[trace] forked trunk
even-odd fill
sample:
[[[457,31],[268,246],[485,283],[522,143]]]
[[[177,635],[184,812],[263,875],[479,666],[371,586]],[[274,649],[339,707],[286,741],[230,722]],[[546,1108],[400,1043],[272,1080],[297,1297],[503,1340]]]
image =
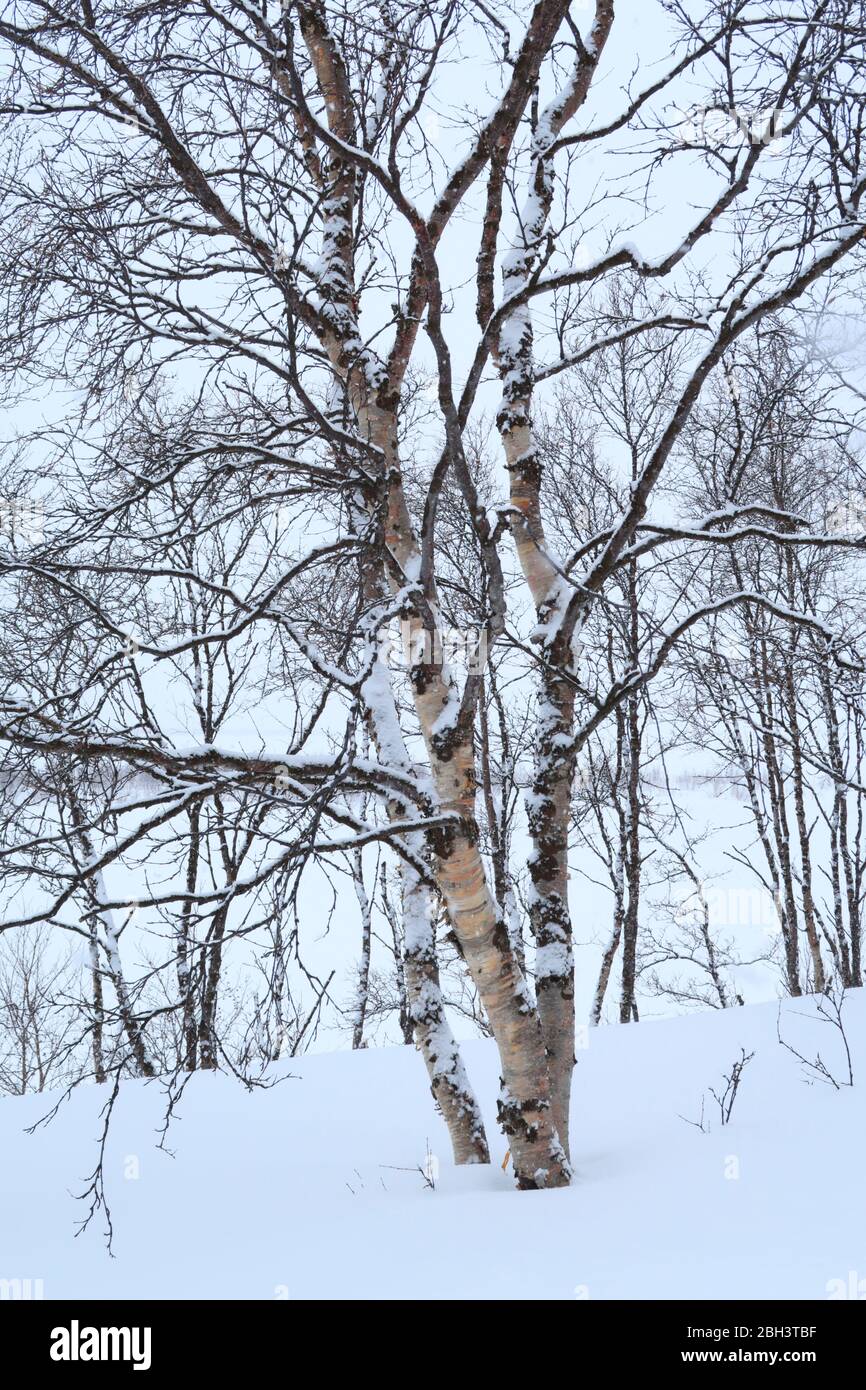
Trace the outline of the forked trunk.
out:
[[[570,1167],[555,1124],[547,1057],[538,1013],[533,1006],[504,922],[490,892],[473,828],[472,807],[474,798],[472,742],[459,741],[453,749],[442,750],[436,737],[434,722],[423,695],[417,702],[430,752],[434,777],[442,808],[456,812],[461,818],[459,827],[437,836],[437,878],[467,966],[477,988],[498,1047],[502,1066],[502,1090],[498,1107],[501,1125],[509,1140],[517,1185],[524,1189],[564,1186],[570,1181]]]
[[[432,1093],[449,1131],[455,1164],[489,1163],[489,1150],[480,1109],[464,1067],[457,1044],[447,1019],[440,985],[435,937],[430,913],[429,892],[416,869],[408,860],[401,860],[404,976],[414,1039],[427,1067]],[[411,773],[411,763],[399,726],[389,675],[378,657],[362,690],[370,742],[385,760]],[[423,836],[416,832],[408,837],[407,848],[418,861],[427,860]],[[368,572],[363,582],[370,602],[374,596],[374,582]],[[388,803],[388,815],[399,820],[401,809],[393,800]]]

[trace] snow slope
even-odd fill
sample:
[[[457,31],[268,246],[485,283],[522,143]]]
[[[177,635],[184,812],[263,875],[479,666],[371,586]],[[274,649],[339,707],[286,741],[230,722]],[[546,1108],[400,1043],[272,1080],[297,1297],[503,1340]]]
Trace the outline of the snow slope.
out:
[[[22,1131],[50,1108],[45,1096],[1,1101],[0,1278],[43,1279],[44,1297],[271,1298],[821,1298],[866,1288],[866,1207],[862,1172],[866,1083],[866,996],[857,990],[844,1005],[856,1079],[854,1089],[805,1084],[797,1061],[777,1044],[775,1004],[594,1031],[579,1053],[574,1096],[574,1184],[568,1191],[517,1194],[501,1167],[454,1169],[442,1123],[433,1111],[421,1057],[408,1047],[310,1056],[290,1067],[297,1078],[249,1094],[227,1075],[200,1075],[191,1080],[168,1138],[174,1158],[155,1147],[165,1100],[160,1083],[128,1083],[121,1090],[107,1146],[106,1183],[115,1229],[115,1260],[105,1253],[99,1222],[75,1240],[82,1207],[71,1197],[95,1162],[99,1107],[108,1089],[82,1088],[32,1137]],[[845,1069],[838,1033],[815,1018],[814,1001],[784,1002],[783,1034],[810,1057],[818,1050],[840,1078]],[[698,1118],[701,1100],[743,1048],[753,1051],[728,1128],[720,1127],[707,1094],[708,1135],[678,1117]],[[465,1045],[466,1060],[485,1107],[494,1151],[505,1152],[492,1115],[498,1070],[493,1045],[478,1041]],[[440,1165],[434,1191],[416,1169],[425,1161],[428,1142]]]

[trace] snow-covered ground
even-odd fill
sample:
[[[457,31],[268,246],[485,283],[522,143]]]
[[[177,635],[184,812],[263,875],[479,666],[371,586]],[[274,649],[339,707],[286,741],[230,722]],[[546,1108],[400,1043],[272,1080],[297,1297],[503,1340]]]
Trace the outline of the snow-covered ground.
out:
[[[250,1094],[225,1075],[197,1075],[187,1087],[168,1138],[173,1157],[155,1147],[165,1101],[160,1083],[127,1083],[116,1105],[106,1155],[106,1188],[115,1228],[114,1260],[104,1250],[99,1217],[85,1234],[73,1238],[83,1208],[72,1196],[95,1163],[103,1089],[81,1088],[32,1136],[22,1132],[50,1108],[45,1096],[0,1101],[0,1142],[4,1172],[0,1198],[0,1279],[41,1279],[45,1297],[247,1298],[826,1298],[866,1294],[866,1199],[863,1180],[866,1077],[866,996],[849,994],[844,1013],[854,1061],[854,1089],[805,1084],[801,1067],[777,1042],[775,1004],[594,1031],[580,1050],[574,1088],[574,1183],[569,1191],[517,1193],[499,1166],[505,1145],[495,1126],[496,1055],[492,1043],[467,1043],[464,1055],[485,1107],[497,1161],[488,1168],[454,1169],[445,1132],[432,1107],[421,1057],[408,1047],[310,1056],[275,1073],[298,1077]],[[814,1001],[784,1002],[783,1035],[810,1058],[818,1051],[840,1080],[846,1073],[840,1035],[816,1018]],[[744,1047],[756,1054],[745,1070],[730,1125],[721,1127],[711,1095]],[[428,1143],[439,1169],[433,1191],[417,1169],[426,1162]],[[684,1122],[699,1117],[703,1094],[709,1134]]]

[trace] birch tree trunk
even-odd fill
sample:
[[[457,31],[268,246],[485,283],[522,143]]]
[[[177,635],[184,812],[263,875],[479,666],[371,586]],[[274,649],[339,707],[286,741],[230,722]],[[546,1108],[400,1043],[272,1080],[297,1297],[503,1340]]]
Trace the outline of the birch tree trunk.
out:
[[[638,1020],[636,997],[637,946],[641,879],[640,838],[640,761],[641,745],[637,698],[631,696],[627,702],[625,751],[627,840],[626,866],[627,900],[623,926],[623,946],[620,1021],[624,1023]]]
[[[99,950],[96,921],[92,919],[89,930],[89,965],[92,995],[92,1011],[91,1051],[93,1063],[94,1079],[97,1084],[103,1084],[107,1079],[104,1056],[104,1010],[102,977],[99,960]]]
[[[481,1113],[463,1064],[459,1048],[446,1017],[440,982],[430,892],[412,865],[404,860],[401,868],[406,980],[416,1044],[423,1057],[430,1081],[432,1094],[449,1129],[455,1164],[489,1163],[490,1156]]]
[[[448,1127],[455,1163],[489,1163],[489,1150],[481,1112],[461,1059],[459,1048],[447,1019],[441,988],[428,890],[411,860],[400,860],[401,901],[403,922],[403,973],[414,1040],[423,1057],[431,1085],[431,1091]],[[362,689],[370,742],[390,765],[410,772],[411,764],[400,727],[388,672],[379,654],[373,656],[370,672]],[[407,849],[419,864],[429,860],[421,833],[407,836]],[[398,820],[401,808],[389,800],[388,814]],[[364,581],[370,598],[373,579],[369,575]]]
[[[148,1055],[142,1030],[129,994],[120,958],[119,934],[101,870],[97,869],[85,882],[85,890],[93,910],[91,933],[91,967],[94,978],[94,1002],[99,1014],[104,1016],[103,973],[110,979],[117,1003],[117,1011],[129,1044],[136,1073],[140,1076],[153,1077],[155,1069]],[[76,836],[85,861],[92,862],[95,858],[93,841],[86,826],[83,810],[71,781],[66,781],[64,787]],[[94,1035],[94,1057],[98,1080],[104,1078],[102,1023]],[[106,960],[104,966],[100,958],[100,947],[104,951]],[[103,928],[104,941],[99,940],[99,925]]]
[[[197,1034],[194,1009],[193,942],[192,932],[194,895],[196,891],[201,853],[201,806],[196,802],[189,810],[189,845],[187,853],[185,881],[185,897],[181,906],[176,936],[176,968],[179,998],[181,1002],[181,1031],[183,1054],[181,1063],[184,1069],[192,1073],[197,1067]]]
[[[372,904],[364,883],[362,854],[360,850],[354,850],[352,856],[352,879],[360,911],[362,932],[361,955],[358,967],[353,1021],[352,1050],[360,1049],[364,1044],[364,1032],[369,994],[369,985],[372,937]]]
[[[537,612],[536,636],[543,665],[540,683],[536,772],[528,818],[534,845],[529,865],[533,888],[530,915],[536,946],[536,993],[551,1082],[552,1114],[567,1155],[569,1143],[571,1078],[574,1065],[574,967],[571,920],[568,903],[568,838],[575,759],[572,740],[574,719],[573,644],[557,642],[557,624],[572,590],[562,578],[562,568],[549,555],[541,507],[541,464],[531,421],[533,382],[533,331],[530,310],[525,305],[505,318],[495,353],[503,389],[498,422],[511,483],[512,529],[519,561]],[[520,217],[520,238],[503,264],[503,298],[524,291],[542,252],[553,199],[552,153],[558,134],[584,102],[613,22],[613,0],[597,0],[593,25],[568,80],[539,118],[533,142],[533,161],[526,201]],[[488,218],[485,240],[494,240],[499,223]],[[490,308],[479,299],[479,320]]]
[[[518,1186],[531,1189],[568,1184],[571,1172],[551,1111],[551,1087],[541,1027],[487,880],[479,849],[476,816],[473,725],[443,662],[435,587],[429,575],[421,608],[406,595],[410,640],[423,654],[410,671],[415,708],[428,754],[440,811],[453,815],[453,825],[433,839],[435,873],[464,957],[487,1014],[503,1063],[499,1119],[509,1138]],[[362,436],[379,452],[378,480],[384,503],[383,545],[391,561],[383,577],[395,593],[401,588],[395,569],[412,583],[423,573],[422,557],[403,493],[396,410],[399,367],[389,376],[359,345],[364,342],[356,321],[352,235],[354,207],[354,174],[348,161],[333,152],[321,175],[329,211],[320,260],[326,327],[321,339],[336,374],[345,384]],[[354,114],[345,71],[319,10],[305,6],[300,11],[304,40],[326,102],[329,128],[342,143],[354,144]],[[428,262],[426,290],[428,321],[435,319],[436,267]],[[440,357],[440,403],[445,403],[447,363]],[[463,447],[452,431],[450,441],[459,452]]]

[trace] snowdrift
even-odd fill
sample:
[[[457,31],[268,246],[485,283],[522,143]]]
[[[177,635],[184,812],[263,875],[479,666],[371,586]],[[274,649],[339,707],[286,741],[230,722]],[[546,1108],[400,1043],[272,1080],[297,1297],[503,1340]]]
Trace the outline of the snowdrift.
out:
[[[760,1005],[672,1020],[594,1029],[579,1049],[574,1087],[573,1186],[567,1191],[517,1193],[500,1165],[506,1147],[495,1126],[496,1053],[486,1041],[465,1044],[465,1059],[484,1106],[496,1162],[486,1168],[453,1168],[445,1129],[433,1108],[422,1061],[411,1047],[315,1055],[273,1069],[274,1086],[248,1092],[226,1074],[196,1075],[183,1093],[163,1151],[158,1146],[166,1101],[161,1082],[124,1084],[112,1118],[105,1160],[105,1188],[114,1223],[114,1259],[105,1250],[102,1212],[78,1238],[74,1237],[87,1206],[74,1199],[97,1161],[100,1113],[110,1088],[80,1087],[34,1135],[24,1131],[50,1109],[54,1096],[0,1101],[4,1180],[0,1194],[0,1280],[31,1280],[46,1298],[406,1299],[807,1298],[866,1297],[866,1210],[862,1173],[866,1084],[866,997],[855,990],[842,1011],[854,1068],[854,1088],[818,1082],[777,1041],[777,1005]],[[782,1035],[808,1059],[819,1055],[838,1081],[848,1080],[840,1033],[817,1016],[814,999],[782,1003]],[[755,1055],[745,1068],[729,1124],[722,1126],[711,1088],[719,1090],[742,1049]]]

